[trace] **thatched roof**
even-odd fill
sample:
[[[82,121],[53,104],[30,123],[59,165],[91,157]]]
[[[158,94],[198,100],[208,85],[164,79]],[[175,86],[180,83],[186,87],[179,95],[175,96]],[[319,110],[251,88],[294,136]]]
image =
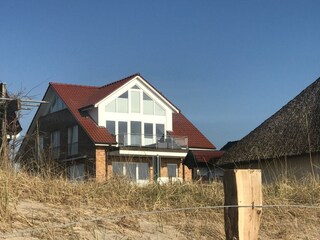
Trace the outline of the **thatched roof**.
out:
[[[218,164],[237,163],[235,162],[257,160],[304,154],[310,152],[320,152],[320,78],[319,78],[283,107],[259,126],[242,139],[225,153],[220,160]]]

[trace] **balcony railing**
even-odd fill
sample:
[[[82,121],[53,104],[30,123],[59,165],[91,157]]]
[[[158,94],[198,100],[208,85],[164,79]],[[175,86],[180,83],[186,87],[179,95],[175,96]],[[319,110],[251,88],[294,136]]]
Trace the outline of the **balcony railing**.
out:
[[[133,134],[118,134],[116,137],[119,146],[128,146],[145,147],[161,149],[183,149],[188,147],[188,137],[182,136],[162,136],[160,137],[155,135]]]

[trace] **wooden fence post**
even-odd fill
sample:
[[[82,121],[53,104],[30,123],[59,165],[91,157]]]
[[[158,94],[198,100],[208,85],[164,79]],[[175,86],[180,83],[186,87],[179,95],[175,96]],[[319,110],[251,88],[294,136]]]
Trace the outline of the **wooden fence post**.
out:
[[[224,177],[223,181],[224,185],[225,202],[225,206],[231,205],[242,206],[251,206],[249,207],[225,207],[224,209],[225,231],[227,240],[257,240],[258,238],[259,229],[262,211],[262,195],[261,174],[261,170],[249,170],[240,169],[236,170],[226,170],[224,173]]]

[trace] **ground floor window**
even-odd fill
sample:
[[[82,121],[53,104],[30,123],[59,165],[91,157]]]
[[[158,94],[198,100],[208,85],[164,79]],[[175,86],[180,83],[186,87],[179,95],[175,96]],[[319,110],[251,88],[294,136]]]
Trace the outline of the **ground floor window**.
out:
[[[167,164],[167,170],[169,179],[170,178],[174,178],[178,177],[178,169],[177,164]]]
[[[149,167],[148,163],[144,163],[130,162],[131,163],[125,162],[113,162],[112,165],[112,170],[114,175],[122,176],[126,176],[127,177],[132,181],[149,180]]]
[[[85,166],[82,162],[81,164],[75,164],[68,167],[68,176],[70,180],[75,181],[81,181],[85,180]]]

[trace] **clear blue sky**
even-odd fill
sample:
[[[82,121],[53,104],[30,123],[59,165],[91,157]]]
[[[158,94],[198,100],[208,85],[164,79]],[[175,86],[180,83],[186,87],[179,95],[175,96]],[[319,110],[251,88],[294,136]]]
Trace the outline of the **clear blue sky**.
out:
[[[139,72],[152,84],[177,106],[181,109],[182,113],[189,119],[219,148],[228,141],[242,138],[320,76],[320,1],[268,0],[262,1],[189,1],[177,0],[145,1],[119,0],[115,1],[47,0],[6,0],[0,0],[0,81],[7,83],[9,91],[14,93],[21,90],[36,99],[42,99],[49,82],[60,82],[100,86],[134,73]],[[22,128],[27,129],[34,113],[23,111]]]

